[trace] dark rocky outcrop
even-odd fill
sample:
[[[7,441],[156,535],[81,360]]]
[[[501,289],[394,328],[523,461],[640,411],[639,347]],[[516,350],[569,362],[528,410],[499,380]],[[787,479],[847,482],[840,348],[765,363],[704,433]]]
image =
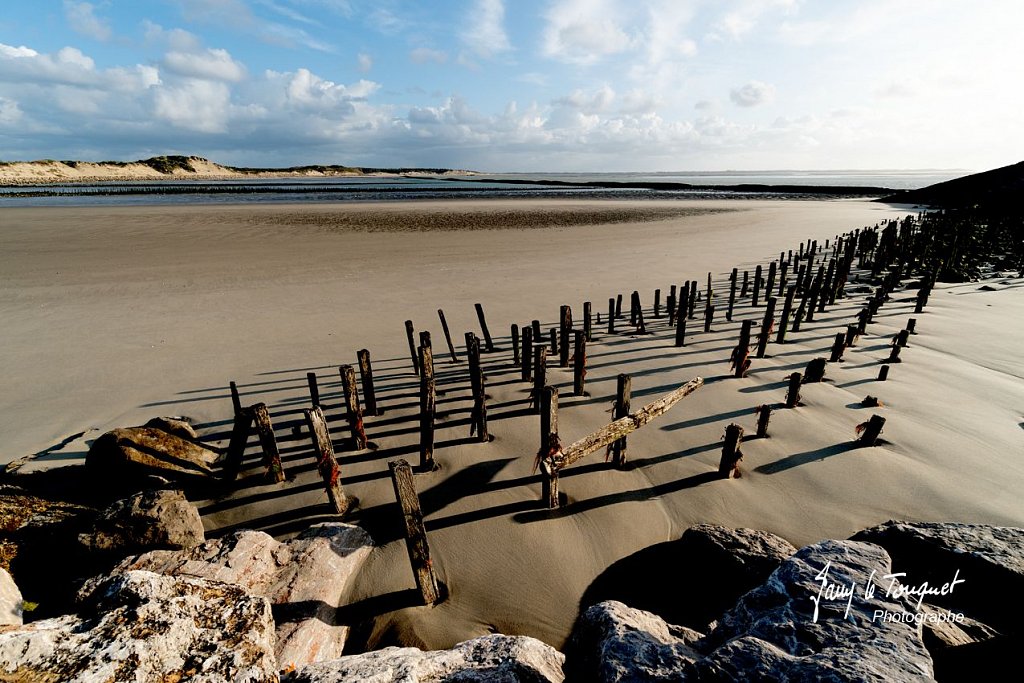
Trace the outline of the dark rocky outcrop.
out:
[[[123,556],[155,549],[182,549],[194,547],[205,540],[204,528],[198,511],[185,497],[183,492],[175,490],[152,490],[139,493],[129,498],[115,502],[100,515],[91,531],[79,536],[79,540],[88,550],[119,553]]]
[[[970,175],[921,188],[884,197],[881,201],[894,203],[923,204],[939,207],[958,207],[980,205],[991,208],[1016,206],[1024,192],[1024,161],[1012,165]]]

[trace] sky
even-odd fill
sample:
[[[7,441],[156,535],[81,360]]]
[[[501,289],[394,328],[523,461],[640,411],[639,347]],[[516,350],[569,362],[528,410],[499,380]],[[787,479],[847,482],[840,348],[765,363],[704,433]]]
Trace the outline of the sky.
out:
[[[384,167],[443,167],[499,172],[695,171],[807,169],[988,169],[1024,160],[1024,0],[60,0],[0,0],[0,160],[58,159],[129,160],[164,154],[197,154],[225,164],[266,167],[321,163]]]

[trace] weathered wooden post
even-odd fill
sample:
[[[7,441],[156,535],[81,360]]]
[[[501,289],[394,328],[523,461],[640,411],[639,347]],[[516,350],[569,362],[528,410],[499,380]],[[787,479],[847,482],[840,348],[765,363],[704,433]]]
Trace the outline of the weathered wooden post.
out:
[[[588,342],[592,341],[592,305],[590,301],[586,301],[583,305],[584,317],[584,332],[587,343]]]
[[[739,463],[742,459],[743,455],[740,448],[744,431],[740,425],[733,423],[726,426],[723,448],[718,471],[720,478],[739,477]]]
[[[640,335],[646,335],[647,331],[642,308],[638,308],[637,313],[637,327],[636,332]]]
[[[671,328],[675,323],[677,309],[675,289],[675,285],[673,285],[673,293],[669,294],[666,300],[666,307],[668,318],[668,323]]]
[[[653,317],[656,319],[660,318],[661,298],[661,289],[656,288],[654,294]]]
[[[847,325],[844,342],[845,347],[849,348],[854,346],[856,342],[858,334],[858,329],[856,325]]]
[[[858,319],[857,330],[858,335],[864,335],[866,332],[866,327],[869,321],[870,311],[866,306],[858,312],[857,319]]]
[[[886,381],[888,376],[890,365],[883,364],[880,368],[877,378],[877,381]]]
[[[755,269],[755,274],[753,283],[752,306],[757,307],[758,306],[762,280],[762,267],[759,263]]]
[[[731,359],[735,377],[740,378],[744,376],[750,364],[749,359],[749,351],[751,331],[753,323],[751,320],[744,320],[741,324],[741,329],[738,342],[732,353]]]
[[[608,323],[607,332],[609,334],[614,334],[615,304],[615,298],[609,298],[608,318],[607,325]]]
[[[406,545],[415,580],[424,605],[434,605],[440,600],[439,584],[435,574],[429,551],[420,503],[416,492],[412,469],[405,460],[388,462],[396,498],[403,517]]]
[[[868,421],[857,427],[860,434],[858,441],[859,446],[869,447],[875,445],[879,437],[885,422],[885,418],[875,414]]]
[[[690,319],[695,318],[696,298],[698,290],[698,284],[696,280],[690,281],[688,315]]]
[[[494,346],[487,325],[484,312],[481,304],[476,302],[475,307],[477,315],[482,331],[486,347],[486,351],[489,353],[494,351]]]
[[[795,283],[798,288],[798,290],[801,294],[803,296],[806,291],[804,284],[804,275],[807,270],[807,265],[801,263],[798,267],[796,276]]]
[[[757,358],[764,358],[768,341],[774,324],[775,311],[777,303],[776,297],[768,295],[765,313],[762,322],[761,332],[758,337],[757,351],[756,354]]]
[[[364,450],[367,446],[367,439],[360,410],[354,368],[350,365],[341,365],[339,371],[343,386],[344,395],[347,411],[347,418],[353,441],[354,450]]]
[[[449,351],[453,363],[458,363],[460,362],[455,349],[452,339],[449,327],[442,309],[438,309],[438,314]]]
[[[406,320],[405,325],[411,361],[413,368],[415,374],[419,375],[420,371],[418,363],[418,355],[416,347],[413,322],[410,320]]]
[[[233,408],[233,414],[238,415],[242,409],[239,392],[235,381],[230,381],[229,386]]]
[[[733,312],[736,296],[736,292],[738,273],[738,268],[733,268],[729,279],[730,283],[730,287],[726,317],[726,321],[732,321]]]
[[[675,338],[675,346],[680,347],[685,345],[686,320],[687,316],[687,308],[690,290],[690,283],[688,282],[682,286],[676,317],[677,324]]]
[[[520,355],[520,335],[519,326],[513,323],[511,326],[511,334],[513,349],[513,365],[517,367],[521,364]]]
[[[771,296],[775,289],[774,284],[775,286],[777,263],[773,260],[769,265],[767,280],[765,290],[765,296],[767,297]]]
[[[549,336],[550,352],[552,356],[558,356],[558,330],[555,328],[549,328]]]
[[[713,320],[715,309],[715,305],[708,305],[705,309],[704,333],[710,332]]]
[[[813,322],[818,300],[821,294],[824,272],[824,267],[820,265],[818,273],[815,277],[811,286],[809,302],[807,307],[806,322]]]
[[[531,323],[533,331],[533,337],[534,343],[538,345],[542,344],[542,334],[540,325],[540,321],[535,319]]]
[[[895,341],[896,345],[902,348],[906,347],[908,343],[910,332],[907,328],[899,332],[897,336]]]
[[[798,406],[800,399],[800,388],[802,381],[802,375],[798,372],[794,372],[789,377],[789,381],[786,399],[786,408],[794,408]]]
[[[613,420],[617,420],[629,415],[631,408],[631,379],[629,375],[620,373],[617,377],[617,388],[616,397],[613,409]],[[609,445],[609,455],[614,466],[621,469],[625,465],[627,446],[627,437],[623,436]]]
[[[432,350],[429,346],[419,346],[420,365],[422,369],[420,385],[420,457],[419,466],[421,471],[431,471],[434,467],[433,451],[434,447],[434,425],[436,409],[436,384],[433,371]]]
[[[916,324],[917,320],[914,318],[909,318],[906,328],[910,334],[916,334]]]
[[[319,406],[315,406],[311,409],[303,411],[317,460],[317,468],[325,484],[327,494],[331,505],[336,514],[343,515],[347,512],[353,501],[346,497],[340,479],[340,471],[335,456],[327,425],[322,412]]]
[[[574,354],[574,396],[584,396],[585,392],[584,388],[586,371],[586,343],[583,331],[575,331],[574,336],[575,347]]]
[[[769,437],[768,430],[769,423],[772,412],[771,406],[767,404],[763,404],[757,408],[758,415],[756,436],[759,438],[765,438]]]
[[[471,417],[470,436],[476,435],[479,441],[484,442],[489,440],[487,425],[487,418],[485,384],[485,379],[481,369],[479,340],[471,333],[466,333],[466,339],[468,354],[472,396],[473,396],[473,405]]]
[[[532,404],[539,413],[541,409],[541,395],[546,384],[547,347],[541,346],[535,350],[535,358],[533,378],[534,385],[531,394]]]
[[[779,277],[778,296],[781,297],[786,293],[787,279],[787,275],[789,267],[788,261],[784,261],[781,266]]]
[[[317,378],[315,372],[307,372],[307,381],[310,397],[311,405],[315,406],[320,405],[320,397]]]
[[[780,344],[784,343],[786,334],[792,314],[793,304],[797,289],[797,286],[789,286],[786,292],[786,296],[776,338],[776,343]]]
[[[635,290],[631,293],[630,302],[630,325],[635,327],[636,325],[637,312],[640,306],[639,301],[639,292]]]
[[[541,444],[538,454],[538,460],[543,472],[542,485],[542,497],[547,503],[549,509],[556,509],[559,505],[558,478],[558,468],[549,466],[550,458],[560,450],[560,444],[558,434],[558,387],[545,386],[541,394],[540,411]]]
[[[826,273],[821,285],[818,298],[818,312],[825,312],[826,306],[829,302],[830,294],[833,290],[833,282],[836,272],[836,263],[835,259],[830,259]]]
[[[841,362],[845,348],[846,333],[841,332],[837,333],[832,347],[829,362]]]
[[[530,381],[532,374],[533,348],[533,329],[529,326],[525,326],[523,330],[522,342],[521,375],[522,381]]]
[[[376,416],[381,414],[377,406],[370,353],[367,349],[362,349],[357,352],[365,409],[365,414]]]
[[[740,295],[742,299],[742,297],[746,297],[748,292],[749,284],[749,271],[745,270],[743,274],[743,281]]]
[[[826,359],[820,357],[811,360],[808,364],[803,377],[803,383],[814,383],[821,382],[824,378],[826,368],[827,364]]]
[[[792,332],[799,332],[806,312],[808,298],[808,294],[806,291],[801,299],[801,301],[796,314],[793,319],[792,324]]]
[[[253,419],[253,413],[249,409],[243,408],[234,414],[233,426],[222,476],[225,481],[231,482],[236,479],[241,469]]]
[[[898,344],[894,344],[891,349],[889,358],[884,361],[886,363],[900,363],[903,361],[900,357],[901,348]]]
[[[250,408],[264,456],[264,463],[268,468],[266,474],[267,478],[275,483],[284,482],[286,478],[268,410],[266,404],[261,402],[256,404]]]
[[[621,293],[616,296],[615,303],[615,318],[622,318],[622,311],[621,313],[623,296]]]
[[[572,331],[572,320],[571,307],[563,304],[560,308],[560,338],[559,361],[560,367],[568,367],[570,354],[571,343],[570,338]]]

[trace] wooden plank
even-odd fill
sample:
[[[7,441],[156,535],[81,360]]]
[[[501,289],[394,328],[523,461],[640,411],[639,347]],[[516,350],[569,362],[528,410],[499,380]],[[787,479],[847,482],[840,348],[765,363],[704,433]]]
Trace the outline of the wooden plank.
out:
[[[316,406],[312,409],[303,411],[313,446],[318,470],[324,482],[329,501],[336,514],[343,515],[348,511],[351,501],[345,495],[340,479],[340,471],[336,459],[328,428],[320,407]]]
[[[286,478],[268,409],[265,403],[258,403],[250,408],[264,456],[264,463],[267,467],[266,477],[270,481],[277,483],[285,482]]]
[[[411,467],[405,460],[389,461],[389,468],[397,502],[403,518],[404,533],[408,555],[416,584],[420,592],[423,604],[428,606],[436,604],[440,598],[439,584],[432,563],[421,509]]]
[[[341,365],[338,370],[341,378],[346,408],[346,419],[348,423],[353,443],[353,450],[364,450],[367,446],[367,439],[360,408],[354,368],[350,365]]]
[[[367,349],[362,349],[357,352],[365,410],[365,414],[376,416],[381,414],[377,405],[370,353]]]

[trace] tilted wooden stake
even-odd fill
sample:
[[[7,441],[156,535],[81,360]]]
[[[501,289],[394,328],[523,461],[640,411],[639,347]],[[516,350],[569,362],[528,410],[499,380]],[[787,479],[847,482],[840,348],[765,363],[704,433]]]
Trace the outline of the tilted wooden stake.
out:
[[[857,443],[862,446],[874,446],[876,443],[886,421],[886,419],[876,414],[871,417],[868,421],[861,426],[860,436]]]
[[[909,340],[909,336],[911,333],[909,329],[905,329],[900,331],[896,339],[896,345],[902,348],[906,347]]]
[[[794,408],[798,406],[800,401],[800,388],[802,381],[802,376],[800,372],[794,372],[789,377],[788,389],[786,399],[786,408]]]
[[[615,318],[622,318],[622,311],[621,313],[623,296],[622,294],[617,294],[615,301]]]
[[[637,334],[642,335],[646,335],[647,331],[642,308],[637,308]]]
[[[774,322],[775,311],[777,303],[776,297],[768,295],[765,313],[763,317],[761,330],[758,337],[757,350],[756,354],[758,358],[764,358],[767,346]]]
[[[886,381],[888,377],[890,366],[888,365],[882,365],[879,370],[878,376],[877,377],[877,381]]]
[[[419,464],[421,471],[431,471],[434,466],[433,452],[434,448],[434,424],[436,409],[436,385],[433,371],[432,350],[429,346],[421,346],[419,350],[420,364],[423,369],[420,385],[420,460]]]
[[[617,378],[617,389],[616,398],[613,410],[613,419],[617,420],[625,417],[630,414],[631,394],[631,377],[626,374],[619,374]],[[622,468],[625,463],[627,447],[627,438],[623,437],[609,444],[609,453],[613,465],[617,468]]]
[[[325,483],[327,494],[331,505],[336,514],[343,515],[348,511],[351,501],[345,495],[340,479],[340,471],[335,456],[327,425],[320,407],[315,407],[310,410],[303,411],[310,434],[317,461],[318,470]]]
[[[258,403],[250,408],[255,424],[256,429],[264,456],[264,463],[267,467],[266,475],[268,480],[278,483],[284,482],[286,478],[268,410],[265,403]]]
[[[551,459],[560,449],[560,444],[558,436],[558,388],[547,386],[542,391],[540,403],[541,407],[540,416],[541,443],[537,458],[543,472],[542,485],[542,497],[547,503],[550,510],[559,507],[558,482],[558,476],[559,468],[551,466]]]
[[[771,296],[774,291],[774,287],[776,276],[777,263],[773,260],[769,265],[769,267],[765,290],[765,297]]]
[[[704,379],[696,377],[663,397],[645,406],[641,410],[613,422],[563,449],[561,455],[552,456],[557,469],[563,469],[593,452],[605,447],[641,427],[657,417],[663,414],[681,400],[703,386]]]
[[[475,307],[477,315],[483,334],[487,352],[494,352],[494,346],[487,325],[483,309],[481,303],[476,303]]]
[[[469,361],[471,388],[473,399],[473,406],[471,416],[470,436],[476,435],[479,441],[484,442],[489,440],[487,425],[487,416],[485,382],[480,363],[480,355],[479,340],[471,333],[466,333],[466,338]]]
[[[414,577],[424,605],[435,605],[440,597],[439,585],[430,556],[422,514],[411,467],[405,460],[388,462],[397,502],[403,517],[406,545]]]
[[[411,361],[413,368],[415,374],[419,375],[420,371],[418,363],[418,356],[416,346],[413,322],[410,320],[406,320],[405,325]]]
[[[786,293],[787,277],[789,266],[788,260],[782,263],[779,275],[779,279],[778,296],[781,297]]]
[[[240,472],[254,414],[249,410],[244,408],[235,413],[233,426],[223,472],[223,478],[227,481],[234,481]]]
[[[847,348],[854,347],[857,339],[858,333],[858,327],[855,325],[848,325],[846,331],[845,335],[844,344]]]
[[[688,314],[688,318],[692,319],[695,317],[696,303],[696,299],[698,291],[698,284],[695,280],[689,282],[690,288],[689,293]]]
[[[314,372],[307,372],[307,381],[309,390],[311,405],[315,406],[320,405],[320,398],[317,377]]]
[[[705,309],[704,333],[710,332],[716,307],[713,305],[708,305]]]
[[[530,381],[532,374],[533,350],[533,330],[529,325],[523,328],[522,341],[521,376],[522,381]]]
[[[785,338],[789,323],[792,316],[793,303],[797,290],[797,286],[790,286],[787,290],[782,315],[780,319],[776,339],[776,343],[781,344],[785,342]]]
[[[845,347],[846,333],[841,332],[837,333],[832,347],[829,362],[837,362],[841,361]]]
[[[738,342],[731,355],[731,366],[734,371],[734,376],[738,378],[744,377],[750,365],[749,354],[750,338],[753,321],[749,320],[744,320],[741,324],[741,329]]]
[[[738,274],[738,269],[733,267],[730,277],[730,288],[726,318],[728,321],[732,321],[734,305],[735,303]]]
[[[741,444],[744,432],[743,428],[739,424],[731,423],[726,428],[723,447],[718,470],[719,476],[722,478],[739,477],[739,463],[742,459]]]
[[[572,318],[571,307],[563,304],[560,308],[560,316],[559,363],[560,367],[568,367],[571,346]]]
[[[446,340],[450,355],[453,363],[458,363],[460,362],[455,349],[447,322],[444,313],[442,309],[438,309],[438,314]]]
[[[764,404],[759,406],[757,411],[758,415],[756,436],[759,438],[766,438],[769,436],[768,432],[768,428],[772,411],[771,405]]]
[[[342,381],[346,406],[346,416],[352,437],[354,450],[364,450],[367,446],[367,439],[362,418],[362,413],[359,407],[358,395],[354,369],[351,365],[343,365],[338,368]]]
[[[574,396],[585,396],[586,356],[586,343],[583,331],[575,331],[574,336]]]
[[[367,349],[362,349],[357,352],[365,409],[365,414],[376,416],[381,414],[377,406],[370,354]]]
[[[233,414],[237,415],[242,409],[240,398],[236,382],[230,380],[229,386],[233,408]]]

